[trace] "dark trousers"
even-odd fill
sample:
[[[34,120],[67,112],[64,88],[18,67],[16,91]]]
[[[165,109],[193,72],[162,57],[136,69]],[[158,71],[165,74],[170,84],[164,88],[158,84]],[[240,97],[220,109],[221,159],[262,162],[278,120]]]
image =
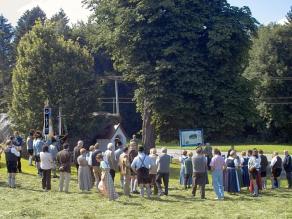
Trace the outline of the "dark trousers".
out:
[[[42,188],[45,189],[50,190],[51,188],[51,169],[47,169],[49,170],[42,170]]]
[[[20,156],[18,157],[17,158],[17,166],[18,172],[22,172],[21,167],[21,150],[20,152]]]
[[[74,164],[76,165],[77,172],[78,174],[79,164]]]
[[[193,196],[196,196],[196,192],[198,184],[200,187],[201,200],[202,199],[206,198],[205,197],[205,193],[206,177],[206,173],[193,173],[193,185],[192,192]]]
[[[286,176],[288,183],[288,188],[290,188],[291,190],[292,186],[292,172],[286,172]]]
[[[168,195],[168,191],[169,177],[169,173],[157,173],[156,179],[156,183],[159,193],[162,193],[162,188],[161,183],[162,185],[162,180],[160,179],[163,179],[163,183],[165,188],[165,192],[163,193],[166,195]]]
[[[158,189],[156,183],[156,174],[149,174],[150,179],[150,183],[151,187],[155,188],[153,190],[153,194],[156,195],[158,194]]]
[[[205,197],[205,184],[201,185],[199,185],[200,187],[201,200],[202,199],[206,198]],[[192,193],[194,197],[196,194],[196,192],[198,184],[194,184],[193,186]]]
[[[192,174],[185,174],[184,177],[184,185],[186,189],[188,185],[189,188],[190,186],[190,181],[189,183],[191,176],[192,178]]]
[[[112,178],[112,179],[114,183],[115,174],[115,170],[111,169],[110,170],[110,174]]]

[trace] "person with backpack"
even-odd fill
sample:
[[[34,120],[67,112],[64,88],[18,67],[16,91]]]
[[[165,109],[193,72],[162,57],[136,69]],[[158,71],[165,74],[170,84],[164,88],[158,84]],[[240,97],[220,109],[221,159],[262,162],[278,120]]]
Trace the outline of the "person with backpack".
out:
[[[9,141],[6,141],[6,149],[4,150],[6,159],[6,163],[8,175],[8,186],[11,188],[16,188],[16,184],[15,180],[17,169],[17,163],[19,156],[20,158],[20,153],[17,148],[13,145],[11,140],[7,140]]]
[[[147,197],[150,198],[151,193],[150,184],[149,169],[151,168],[152,164],[152,162],[148,155],[145,154],[145,151],[143,146],[140,146],[138,151],[138,156],[135,157],[131,165],[131,167],[137,174],[137,178],[138,184],[140,188],[140,193],[143,198],[144,196],[144,187],[146,187]]]
[[[286,176],[288,184],[288,189],[291,189],[292,187],[292,161],[291,157],[288,152],[287,150],[284,151],[285,157],[283,162],[283,166],[286,173]]]

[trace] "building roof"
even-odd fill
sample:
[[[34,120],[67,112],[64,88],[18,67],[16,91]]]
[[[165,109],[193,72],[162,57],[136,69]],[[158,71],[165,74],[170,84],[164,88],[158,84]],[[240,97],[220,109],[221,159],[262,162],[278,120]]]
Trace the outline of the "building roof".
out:
[[[102,133],[101,133],[97,135],[96,139],[111,139],[115,134],[120,127],[121,129],[125,136],[126,136],[126,132],[125,131],[122,127],[120,123],[116,125],[110,125],[105,128]]]

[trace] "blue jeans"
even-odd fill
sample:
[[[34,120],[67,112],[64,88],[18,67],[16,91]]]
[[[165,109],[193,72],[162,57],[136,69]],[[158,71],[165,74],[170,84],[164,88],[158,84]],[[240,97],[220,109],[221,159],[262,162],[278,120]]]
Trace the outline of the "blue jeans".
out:
[[[213,186],[214,190],[218,198],[224,198],[224,194],[223,181],[223,171],[221,170],[215,170],[212,172],[212,176]]]

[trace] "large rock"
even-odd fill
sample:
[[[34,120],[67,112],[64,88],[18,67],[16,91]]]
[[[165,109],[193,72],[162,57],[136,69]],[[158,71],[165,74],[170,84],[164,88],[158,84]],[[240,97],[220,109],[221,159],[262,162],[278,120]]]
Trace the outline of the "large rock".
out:
[[[8,118],[8,114],[4,113],[0,113],[0,143],[4,142],[8,137],[12,135],[11,123],[10,122]]]

